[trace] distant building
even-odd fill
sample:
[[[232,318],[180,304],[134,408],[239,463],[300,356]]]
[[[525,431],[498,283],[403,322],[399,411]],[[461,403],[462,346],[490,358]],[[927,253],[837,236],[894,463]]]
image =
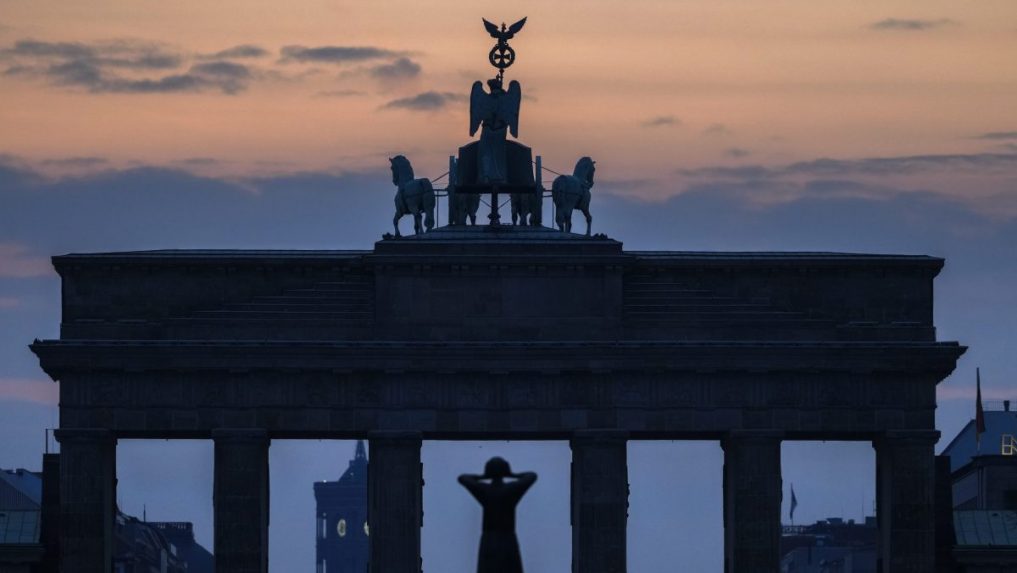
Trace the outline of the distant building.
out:
[[[59,538],[55,531],[58,525],[59,503],[58,490],[59,454],[46,454],[43,459],[44,472],[34,472],[22,469],[0,471],[0,573],[56,573],[57,544]],[[187,522],[146,522],[115,509],[113,560],[113,573],[213,573],[213,555],[195,541],[192,524]]]
[[[977,440],[974,420],[970,421],[944,449],[943,455],[949,459],[953,517],[952,522],[954,571],[969,573],[994,573],[1004,571],[1017,571],[1017,412],[1012,411],[1010,401],[986,402],[984,411],[985,431]]]
[[[338,481],[322,481],[314,484],[314,493],[316,501],[316,573],[365,573],[368,567],[369,545],[369,531],[367,523],[367,474],[368,462],[363,440],[358,440],[354,456]]]
[[[858,524],[851,520],[845,521],[839,518],[831,518],[805,526],[785,526],[781,540],[781,573],[876,573],[876,555],[878,539],[878,530],[875,517],[867,517],[864,524]]]
[[[975,421],[970,421],[942,452],[950,458],[953,483],[953,508],[960,510],[984,509],[1005,510],[1017,510],[1017,413],[1011,410],[1009,401],[1003,401],[1000,406],[987,401],[984,413],[986,431],[981,435],[980,444],[975,435]]]
[[[117,510],[114,531],[113,573],[188,573],[187,563],[178,555],[177,549],[156,527]]]
[[[45,547],[41,540],[42,504],[42,474],[22,469],[0,471],[0,571],[7,573],[33,573],[39,570],[45,553]]]
[[[214,561],[212,553],[197,542],[194,535],[192,522],[147,522],[147,525],[156,529],[175,547],[178,557],[187,564],[187,573],[214,573]]]

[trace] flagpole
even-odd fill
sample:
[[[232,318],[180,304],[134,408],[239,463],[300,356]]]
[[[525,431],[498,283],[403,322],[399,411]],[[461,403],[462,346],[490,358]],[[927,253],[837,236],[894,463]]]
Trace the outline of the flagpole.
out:
[[[797,506],[797,499],[793,487],[793,482],[791,482],[790,487],[791,496],[790,509],[790,518],[791,526],[794,526],[794,512]]]
[[[982,401],[980,385],[980,368],[976,367],[976,406],[975,423],[976,445],[976,455],[980,455],[981,434],[986,432],[984,412]]]

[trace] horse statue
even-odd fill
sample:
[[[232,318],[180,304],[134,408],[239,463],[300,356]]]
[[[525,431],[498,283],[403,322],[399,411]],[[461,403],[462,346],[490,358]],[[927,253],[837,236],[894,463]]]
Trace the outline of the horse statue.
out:
[[[457,193],[453,184],[449,190],[449,199],[451,207],[450,212],[450,219],[449,223],[452,225],[466,225],[468,221],[470,225],[476,225],[476,218],[480,203],[480,195],[475,193]]]
[[[480,195],[476,193],[466,193],[458,192],[459,175],[459,160],[453,156],[450,160],[449,177],[449,184],[447,188],[447,194],[449,205],[449,225],[456,225],[476,224],[476,215],[480,205]]]
[[[573,210],[578,209],[584,214],[587,222],[586,235],[591,235],[592,216],[589,211],[591,196],[590,190],[594,183],[595,162],[589,157],[582,157],[576,164],[573,175],[561,175],[554,180],[552,186],[552,197],[556,210],[556,223],[559,229],[566,232],[571,232],[571,219]]]
[[[402,216],[411,214],[414,218],[414,225],[415,235],[423,232],[425,227],[429,231],[434,227],[435,195],[431,182],[425,178],[415,179],[413,169],[409,160],[401,154],[390,159],[393,180],[393,184],[397,186],[397,191],[395,197],[395,214],[393,220],[395,231],[395,236],[400,236],[398,223]],[[424,215],[423,226],[421,219]]]
[[[511,216],[513,225],[530,226],[540,226],[542,222],[542,189],[538,187],[533,193],[515,193],[511,194]]]

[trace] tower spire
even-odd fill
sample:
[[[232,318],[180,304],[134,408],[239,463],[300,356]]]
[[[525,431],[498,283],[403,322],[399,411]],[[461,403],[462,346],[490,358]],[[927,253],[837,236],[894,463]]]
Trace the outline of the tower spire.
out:
[[[367,458],[365,445],[363,439],[357,440],[354,460],[359,461],[364,460],[365,462]]]

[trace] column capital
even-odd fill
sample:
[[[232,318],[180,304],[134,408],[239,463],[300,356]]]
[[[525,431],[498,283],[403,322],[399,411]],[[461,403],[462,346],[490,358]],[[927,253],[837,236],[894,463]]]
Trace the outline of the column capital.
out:
[[[259,428],[218,428],[211,431],[211,436],[214,441],[234,441],[241,442],[268,441],[268,434],[267,430]]]
[[[112,442],[116,442],[116,437],[113,431],[105,428],[56,428],[53,433],[57,441],[61,443],[76,442],[102,442],[107,441]]]
[[[573,431],[571,438],[573,440],[604,441],[627,441],[630,435],[629,431],[621,429],[585,429]]]

